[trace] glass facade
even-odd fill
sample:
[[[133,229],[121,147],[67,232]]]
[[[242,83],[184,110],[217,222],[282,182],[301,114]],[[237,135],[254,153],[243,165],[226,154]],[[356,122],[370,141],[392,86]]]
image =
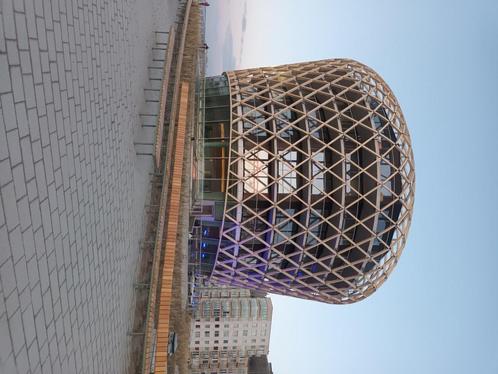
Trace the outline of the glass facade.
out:
[[[367,296],[382,283],[393,268],[404,246],[410,222],[414,196],[414,165],[408,130],[396,99],[384,81],[371,69],[353,60],[326,60],[314,62],[232,72],[207,79],[206,88],[204,204],[211,211],[202,218],[203,239],[201,246],[204,272],[216,281],[254,289],[335,303],[354,302]]]
[[[205,96],[204,105],[205,111],[204,136],[203,142],[204,148],[204,173],[202,181],[204,206],[206,213],[200,221],[202,233],[201,248],[201,270],[206,274],[210,274],[215,261],[219,245],[224,206],[226,196],[225,192],[228,168],[230,128],[230,102],[228,81],[225,76],[206,77],[205,86]]]

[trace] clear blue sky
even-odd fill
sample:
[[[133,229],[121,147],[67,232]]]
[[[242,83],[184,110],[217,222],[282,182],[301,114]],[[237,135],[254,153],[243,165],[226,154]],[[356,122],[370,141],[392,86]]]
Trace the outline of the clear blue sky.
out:
[[[334,373],[363,374],[498,373],[498,245],[497,241],[498,183],[498,1],[346,1],[248,0],[212,0],[208,15],[209,73],[218,74],[224,70],[339,57],[356,59],[372,67],[388,82],[400,102],[411,132],[415,158],[417,179],[415,212],[407,246],[396,269],[380,290],[362,302],[344,307],[275,296],[270,356],[276,374]]]

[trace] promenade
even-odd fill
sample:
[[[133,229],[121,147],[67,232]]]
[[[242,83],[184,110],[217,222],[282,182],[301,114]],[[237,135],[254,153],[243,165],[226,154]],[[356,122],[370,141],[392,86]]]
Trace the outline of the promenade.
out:
[[[149,172],[153,159],[146,155],[137,155],[133,142],[141,127],[140,115],[144,105],[144,88],[148,78],[147,70],[154,43],[154,30],[168,30],[175,19],[177,0],[116,0],[98,1],[42,0],[2,0],[0,11],[0,343],[0,374],[29,373],[125,373],[129,365],[131,338],[126,334],[131,330],[134,307],[134,282],[140,250],[139,242],[143,231],[144,204],[149,188]]]

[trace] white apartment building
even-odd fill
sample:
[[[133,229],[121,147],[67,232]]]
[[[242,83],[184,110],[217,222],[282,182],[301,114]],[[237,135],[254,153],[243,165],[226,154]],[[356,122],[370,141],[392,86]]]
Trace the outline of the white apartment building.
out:
[[[249,290],[234,288],[211,288],[207,287],[201,291],[201,296],[198,307],[192,319],[190,342],[189,341],[191,355],[190,360],[191,374],[247,374],[249,357],[262,357],[268,354],[271,328],[272,308],[271,300],[267,297],[254,297]]]

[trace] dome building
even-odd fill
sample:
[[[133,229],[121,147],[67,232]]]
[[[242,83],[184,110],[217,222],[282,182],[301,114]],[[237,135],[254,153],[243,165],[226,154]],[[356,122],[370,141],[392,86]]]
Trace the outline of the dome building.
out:
[[[386,279],[395,266],[405,245],[412,215],[415,184],[414,163],[409,132],[399,105],[393,93],[380,76],[367,66],[349,59],[327,60],[236,71],[205,79],[205,98],[202,196],[203,206],[200,249],[203,273],[214,282],[268,292],[338,304],[351,303],[362,299],[374,292]]]

